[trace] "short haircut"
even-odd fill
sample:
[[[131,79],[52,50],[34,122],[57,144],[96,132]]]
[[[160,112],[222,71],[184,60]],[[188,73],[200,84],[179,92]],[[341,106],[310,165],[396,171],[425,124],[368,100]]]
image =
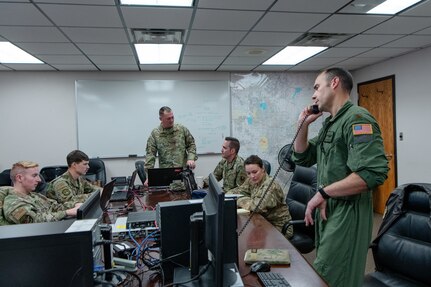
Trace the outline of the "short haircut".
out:
[[[349,93],[349,95],[353,87],[353,78],[351,74],[346,70],[343,68],[337,67],[333,67],[335,68],[330,68],[322,71],[320,74],[324,73],[326,75],[326,79],[328,83],[334,78],[337,77],[340,79],[342,89]]]
[[[236,152],[237,153],[239,152],[240,148],[240,143],[238,139],[233,137],[225,137],[225,141],[229,141],[229,147],[234,149]]]
[[[13,165],[11,169],[10,176],[12,182],[15,183],[15,179],[18,174],[21,174],[26,170],[30,168],[38,167],[39,166],[38,163],[37,163],[30,161],[20,161],[14,164]]]
[[[67,155],[67,164],[69,167],[72,166],[73,163],[79,163],[83,161],[89,161],[89,157],[83,152],[79,150],[74,150]]]
[[[160,118],[165,112],[169,112],[168,113],[172,112],[172,109],[170,107],[164,106],[160,108],[159,110],[159,114]]]
[[[256,155],[252,155],[250,156],[244,161],[244,165],[255,164],[256,164],[261,168],[263,168],[263,162],[261,158]]]

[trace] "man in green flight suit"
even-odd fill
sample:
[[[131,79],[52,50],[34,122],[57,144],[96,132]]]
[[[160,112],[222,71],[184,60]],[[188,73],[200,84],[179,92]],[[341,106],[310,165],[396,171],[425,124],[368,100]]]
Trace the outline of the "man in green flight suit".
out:
[[[294,151],[292,159],[298,164],[305,166],[310,166],[317,163],[318,175],[318,191],[308,203],[305,215],[306,225],[316,224],[316,259],[313,266],[319,273],[331,286],[350,287],[361,286],[364,274],[368,247],[371,239],[373,218],[372,197],[372,189],[384,182],[387,177],[388,165],[384,150],[383,142],[378,124],[372,115],[366,109],[353,105],[349,100],[350,93],[353,86],[353,79],[349,72],[341,68],[330,68],[320,73],[315,81],[312,99],[319,109],[320,113],[314,114],[308,106],[300,114],[298,122],[302,126],[294,143]],[[327,112],[331,115],[325,119],[323,126],[317,137],[308,140],[308,126],[323,114],[321,112]],[[317,207],[316,218],[312,218],[312,211]]]
[[[93,185],[84,177],[89,168],[89,157],[83,152],[79,150],[74,150],[68,154],[66,158],[68,166],[68,170],[66,172],[49,183],[47,189],[47,197],[55,200],[59,203],[63,204],[67,202],[84,202],[92,193],[97,191],[100,192],[101,188]]]
[[[232,189],[242,185],[246,179],[247,175],[245,171],[244,161],[238,154],[240,148],[240,144],[239,140],[233,137],[226,137],[222,146],[222,160],[218,164],[214,170],[213,173],[217,180],[219,181],[223,179],[223,189],[225,193]],[[208,177],[204,179],[204,187],[208,187]]]
[[[194,138],[188,129],[184,125],[174,123],[174,115],[172,109],[166,106],[162,106],[159,111],[159,117],[161,124],[152,131],[147,141],[146,152],[145,170],[147,170],[154,167],[157,154],[159,158],[159,168],[176,167],[184,167],[188,166],[192,169],[196,168],[195,163],[197,159],[196,150],[196,146]],[[148,177],[143,185],[148,186]]]
[[[76,217],[77,210],[81,203],[73,204],[60,204],[53,200],[49,199],[43,195],[34,191],[41,180],[39,176],[38,164],[33,162],[25,161],[21,161],[14,164],[11,170],[11,179],[13,183],[13,187],[7,187],[6,194],[4,198],[3,207],[4,218],[8,224],[13,224],[32,223],[58,221],[66,217]]]

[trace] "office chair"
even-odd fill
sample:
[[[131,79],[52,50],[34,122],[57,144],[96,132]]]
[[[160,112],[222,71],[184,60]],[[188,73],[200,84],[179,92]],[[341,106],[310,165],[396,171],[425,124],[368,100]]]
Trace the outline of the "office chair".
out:
[[[270,175],[271,171],[271,165],[269,161],[262,159],[263,165],[264,168],[267,174]]]
[[[144,169],[145,162],[141,160],[135,162],[135,167],[137,171],[137,173],[143,185],[146,180],[147,176],[146,178],[145,167]]]
[[[104,161],[98,158],[94,158],[89,160],[89,169],[86,174],[85,177],[91,182],[100,181],[101,186],[104,186],[106,183],[106,171]]]
[[[296,164],[289,190],[286,197],[286,202],[293,220],[285,224],[282,231],[286,231],[289,226],[293,225],[294,230],[293,235],[289,240],[301,253],[309,253],[314,249],[315,235],[314,226],[305,226],[304,217],[305,219],[305,212],[308,201],[313,197],[317,189],[317,171],[316,167],[303,167]]]
[[[6,169],[0,173],[0,186],[12,186],[12,182],[10,177],[10,173],[11,169]]]
[[[408,286],[431,286],[431,278],[430,274],[431,266],[431,184],[423,183],[419,184],[407,184],[397,187],[391,194],[386,204],[386,212],[376,238],[371,245],[376,271],[365,275],[363,287]]]
[[[67,171],[68,167],[63,165],[60,165],[56,166],[51,166],[43,167],[40,171],[40,175],[42,175],[44,179],[47,183],[51,182],[52,180],[61,175]]]

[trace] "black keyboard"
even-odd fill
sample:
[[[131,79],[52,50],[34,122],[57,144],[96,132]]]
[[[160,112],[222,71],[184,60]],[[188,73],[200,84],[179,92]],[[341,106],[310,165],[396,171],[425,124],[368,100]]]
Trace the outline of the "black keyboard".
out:
[[[287,281],[280,273],[272,272],[257,272],[257,275],[261,282],[265,287],[291,287],[291,286]]]

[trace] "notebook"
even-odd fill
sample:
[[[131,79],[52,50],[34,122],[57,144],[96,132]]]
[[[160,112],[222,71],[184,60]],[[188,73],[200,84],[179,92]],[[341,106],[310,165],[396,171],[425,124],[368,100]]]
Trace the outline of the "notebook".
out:
[[[149,168],[147,172],[148,172],[148,187],[151,189],[160,189],[167,188],[175,181],[182,181],[182,176],[183,168],[181,167],[173,167],[171,168]]]
[[[102,211],[106,211],[108,207],[114,187],[115,181],[115,179],[109,182],[104,186],[100,196],[100,206],[102,210]]]
[[[117,186],[114,187],[114,191],[111,197],[111,202],[123,201],[127,201],[134,187],[134,183],[136,178],[137,172],[137,170],[134,170],[128,184],[129,185]]]
[[[290,258],[289,253],[287,249],[250,249],[245,252],[244,262],[247,264],[251,264],[255,262],[262,261],[264,261],[271,264],[285,264],[290,265]]]

